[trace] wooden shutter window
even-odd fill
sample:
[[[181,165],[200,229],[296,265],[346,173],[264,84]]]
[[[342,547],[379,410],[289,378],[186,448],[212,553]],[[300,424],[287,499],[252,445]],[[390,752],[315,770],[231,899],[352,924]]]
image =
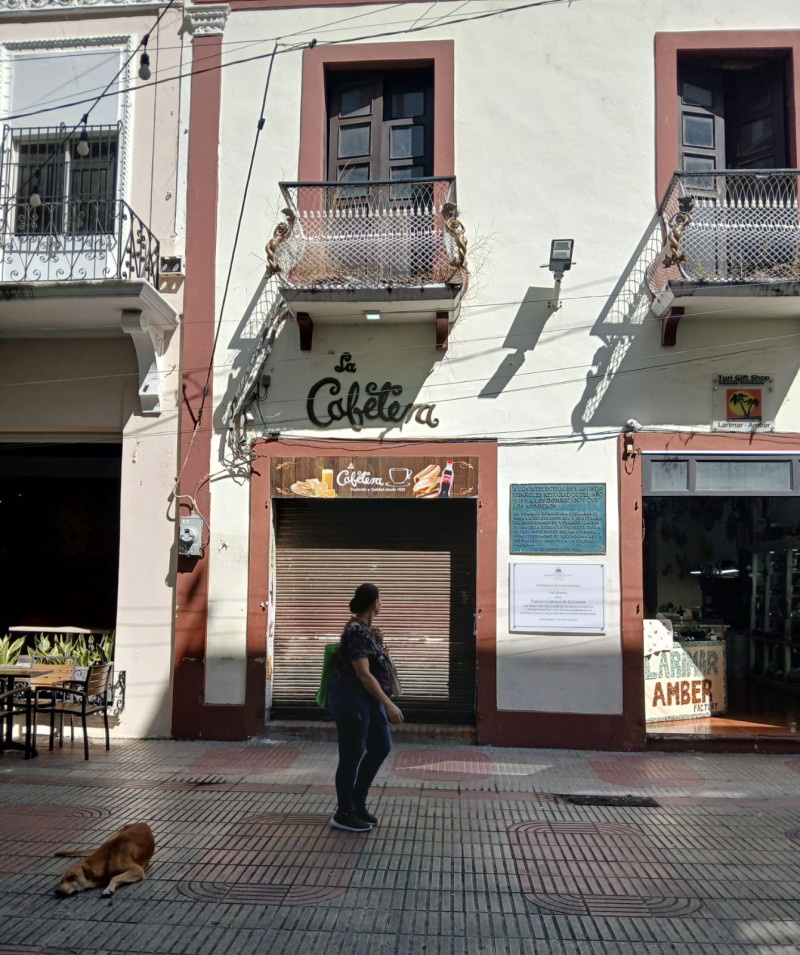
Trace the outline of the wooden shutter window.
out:
[[[433,175],[433,74],[431,69],[410,69],[406,70],[333,73],[328,78],[328,180],[353,183],[393,179],[401,180],[427,178]],[[357,185],[348,186],[345,196],[352,198],[365,194]]]

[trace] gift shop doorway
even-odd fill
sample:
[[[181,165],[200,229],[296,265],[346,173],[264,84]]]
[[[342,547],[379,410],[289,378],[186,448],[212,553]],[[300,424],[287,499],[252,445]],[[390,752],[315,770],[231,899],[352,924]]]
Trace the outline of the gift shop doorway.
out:
[[[445,500],[338,500],[334,502],[274,500],[275,600],[271,716],[275,719],[328,719],[315,702],[325,643],[337,642],[349,616],[348,603],[357,585],[371,581],[381,590],[382,611],[376,620],[399,672],[404,693],[398,702],[408,722],[467,724],[475,723],[476,659],[476,622],[477,501],[473,499]]]
[[[651,456],[644,464],[643,535],[644,619],[658,619],[673,631],[672,649],[645,656],[645,688],[648,743],[677,740],[770,738],[796,741],[800,712],[800,498],[797,494],[798,462],[788,457],[684,458]],[[704,713],[703,678],[713,679],[715,713]],[[684,683],[684,706],[670,713]],[[690,698],[694,680],[699,685],[694,706]]]

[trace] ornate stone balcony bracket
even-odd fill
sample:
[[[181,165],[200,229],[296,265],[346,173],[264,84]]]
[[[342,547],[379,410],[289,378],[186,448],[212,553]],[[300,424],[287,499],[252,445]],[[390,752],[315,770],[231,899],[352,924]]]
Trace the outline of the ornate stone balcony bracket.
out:
[[[137,310],[127,310],[122,312],[121,327],[132,338],[137,357],[139,369],[139,391],[142,415],[159,415],[162,410],[162,396],[163,360],[171,328],[165,325],[160,325]]]

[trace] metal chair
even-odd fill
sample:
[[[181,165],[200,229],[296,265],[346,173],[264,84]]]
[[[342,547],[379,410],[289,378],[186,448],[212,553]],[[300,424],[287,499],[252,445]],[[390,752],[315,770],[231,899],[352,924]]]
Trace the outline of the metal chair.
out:
[[[0,756],[8,748],[24,748],[25,759],[30,759],[35,753],[35,747],[32,734],[32,694],[28,686],[21,685],[13,688],[4,690],[0,695]],[[21,713],[25,715],[25,739],[24,746],[12,741],[11,736],[13,729],[13,716]]]
[[[66,680],[59,686],[54,685],[49,688],[54,697],[52,707],[48,707],[50,714],[50,731],[49,750],[53,749],[56,715],[58,715],[60,729],[59,748],[63,747],[63,719],[65,715],[69,716],[72,724],[72,737],[74,741],[74,718],[80,716],[83,728],[85,759],[89,759],[89,749],[86,719],[90,715],[102,712],[104,722],[107,752],[110,748],[107,692],[110,688],[113,663],[91,666],[84,680]]]
[[[72,683],[75,670],[73,658],[59,658],[62,662],[53,663],[49,660],[34,657],[34,662],[47,665],[51,668],[48,673],[39,675],[31,679],[29,686],[31,691],[33,704],[32,719],[32,735],[33,753],[36,754],[36,731],[38,723],[38,716],[41,711],[47,712],[55,703],[57,699],[56,689],[61,689]]]

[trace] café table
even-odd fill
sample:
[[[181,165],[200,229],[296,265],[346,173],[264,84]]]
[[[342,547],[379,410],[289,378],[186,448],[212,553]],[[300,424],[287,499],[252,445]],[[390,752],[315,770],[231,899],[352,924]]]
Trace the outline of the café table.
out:
[[[8,711],[4,716],[5,727],[0,726],[0,732],[3,732],[4,738],[2,745],[4,749],[21,749],[25,751],[27,757],[36,755],[36,747],[28,742],[29,733],[35,732],[35,727],[30,728],[30,708],[26,706],[26,742],[20,742],[13,739],[13,718],[14,714],[13,701],[13,692],[17,687],[18,682],[30,683],[31,680],[52,673],[52,667],[46,664],[18,664],[9,665],[0,665],[0,685],[9,702]]]

